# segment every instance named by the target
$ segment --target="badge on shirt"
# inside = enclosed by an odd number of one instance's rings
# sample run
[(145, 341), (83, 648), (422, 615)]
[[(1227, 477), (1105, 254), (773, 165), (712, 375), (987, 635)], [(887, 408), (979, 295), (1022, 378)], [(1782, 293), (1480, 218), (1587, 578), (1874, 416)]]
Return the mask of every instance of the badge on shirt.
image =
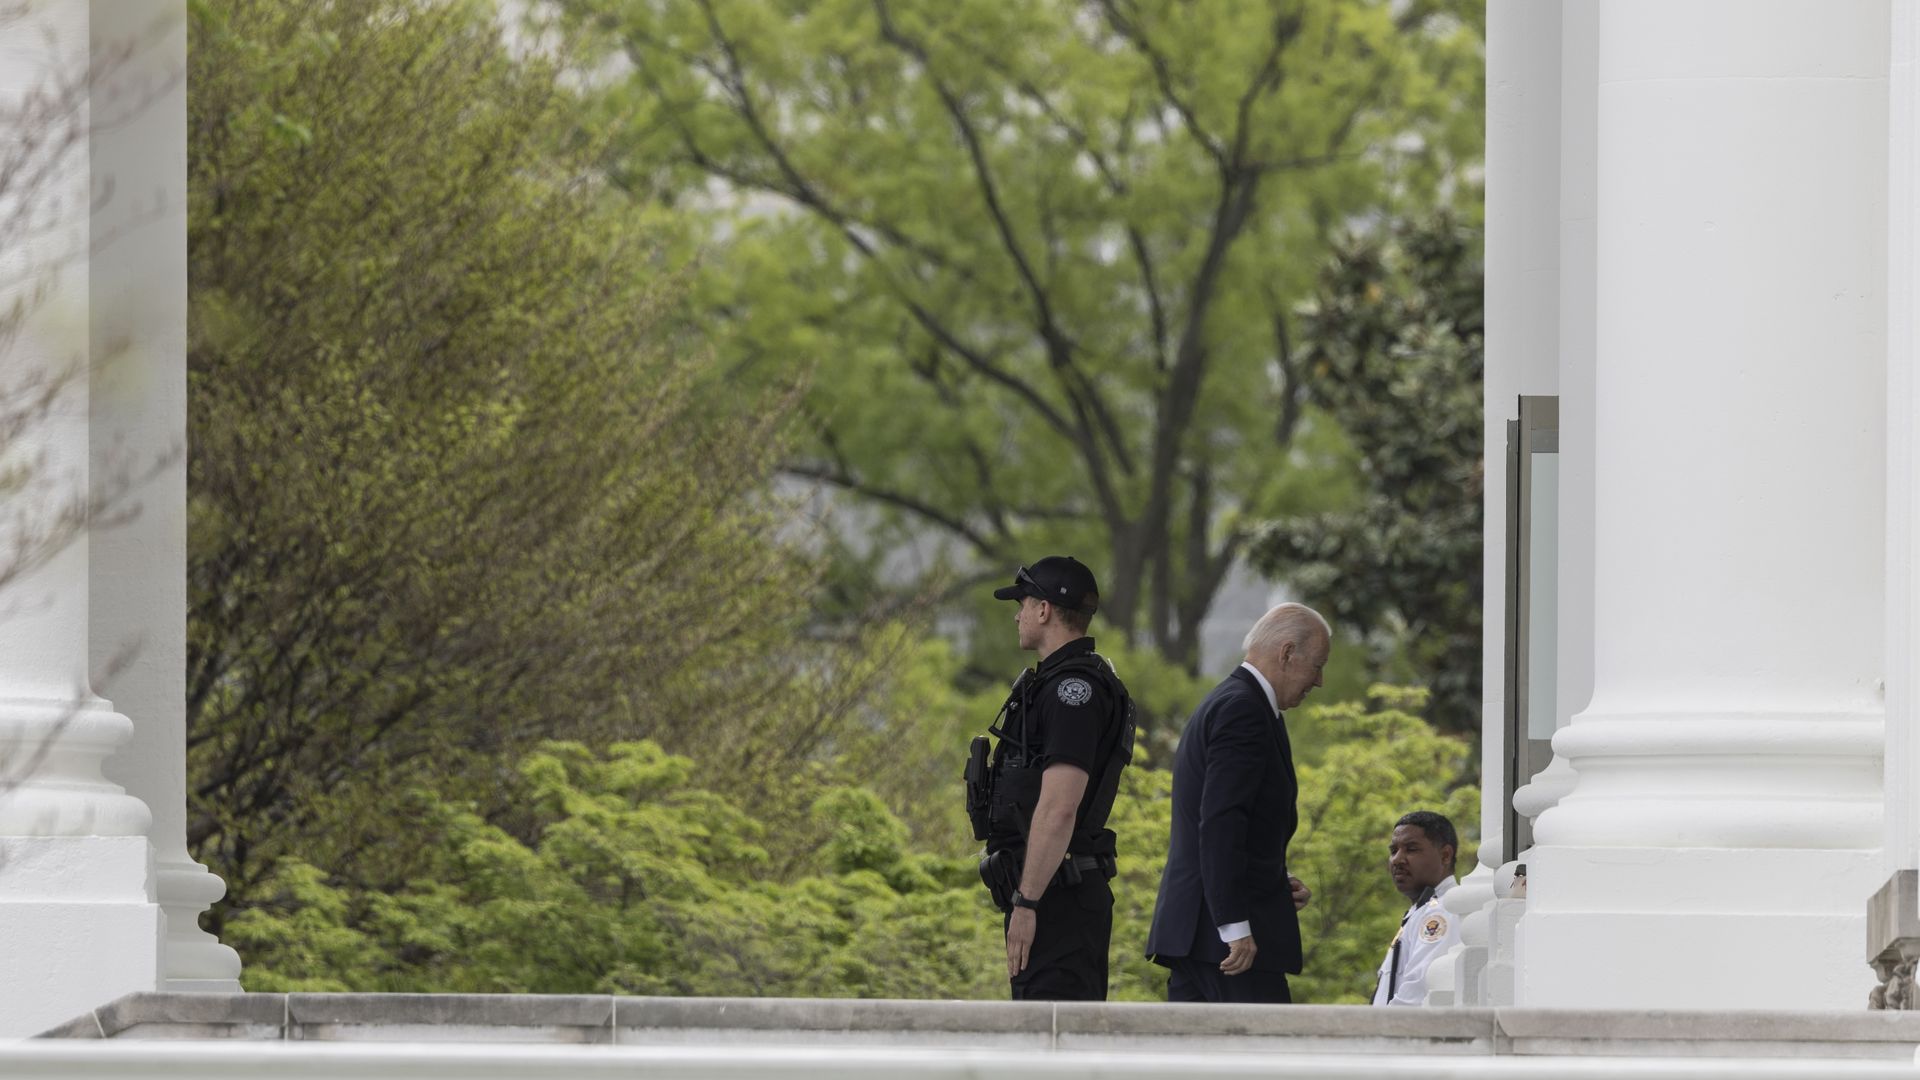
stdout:
[(1091, 699), (1092, 691), (1090, 684), (1084, 679), (1077, 677), (1070, 677), (1060, 681), (1057, 685), (1056, 691), (1059, 699), (1068, 706), (1083, 706)]
[(1436, 913), (1427, 915), (1421, 925), (1420, 942), (1429, 944), (1437, 942), (1445, 936), (1448, 924), (1444, 915)]

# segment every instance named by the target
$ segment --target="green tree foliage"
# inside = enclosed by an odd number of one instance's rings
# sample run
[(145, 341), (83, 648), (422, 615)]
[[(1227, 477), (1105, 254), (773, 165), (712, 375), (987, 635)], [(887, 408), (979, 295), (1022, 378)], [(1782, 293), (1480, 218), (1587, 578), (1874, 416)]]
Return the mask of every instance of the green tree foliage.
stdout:
[(1433, 719), (1443, 730), (1472, 735), (1480, 726), (1483, 468), (1481, 464), (1483, 340), (1480, 238), (1478, 232), (1444, 216), (1348, 238), (1325, 268), (1315, 301), (1303, 310), (1304, 362), (1313, 370), (1306, 398), (1339, 422), (1359, 453), (1366, 494), (1353, 508), (1283, 519), (1260, 529), (1251, 551), (1256, 564), (1289, 580), (1338, 624), (1373, 628), (1381, 666), (1397, 655), (1408, 676), (1431, 688)]
[[(808, 836), (778, 835), (732, 800), (694, 785), (692, 762), (643, 742), (617, 744), (600, 756), (575, 743), (553, 743), (529, 756), (511, 782), (527, 813), (512, 831), (488, 823), (471, 809), (416, 791), (408, 815), (417, 828), (415, 884), (393, 893), (343, 887), (305, 861), (283, 860), (258, 905), (233, 918), (226, 936), (248, 953), (248, 988), (789, 996), (992, 997), (997, 925), (969, 860), (911, 853), (906, 828), (864, 789), (829, 786), (815, 795)], [(772, 876), (769, 847), (805, 841), (806, 859), (793, 875)]]
[(630, 71), (593, 125), (618, 131), (608, 165), (616, 183), (699, 210), (706, 224), (690, 238), (709, 256), (699, 293), (718, 347), (747, 376), (784, 379), (796, 363), (823, 361), (805, 405), (812, 436), (787, 463), (791, 472), (843, 488), (893, 515), (906, 536), (945, 536), (956, 553), (1002, 570), (1043, 550), (1072, 549), (1102, 568), (1103, 611), (1120, 632), (1193, 668), (1200, 622), (1259, 518), (1334, 507), (1324, 480), (1331, 433), (1314, 425), (1292, 307), (1310, 291), (1329, 236), (1350, 220), (1401, 204), (1428, 205), (1478, 148), (1480, 4), (1373, 0), (816, 0), (563, 0), (557, 6), (615, 51)]
[[(1115, 810), (1125, 872), (1116, 884), (1115, 997), (1158, 998), (1162, 973), (1139, 956), (1166, 847), (1172, 727), (1206, 688), (1190, 673), (1197, 620), (1259, 518), (1345, 509), (1353, 449), (1330, 401), (1309, 400), (1307, 328), (1290, 322), (1329, 234), (1390, 202), (1419, 202), (1477, 136), (1449, 105), (1475, 92), (1477, 29), (1446, 4), (919, 1), (565, 3), (633, 61), (634, 80), (590, 107), (567, 90), (571, 57), (510, 56), (487, 5), (448, 0), (234, 0), (191, 7), (189, 839), (232, 888), (223, 932), (247, 953), (252, 988), (1002, 997), (1000, 919), (985, 906), (958, 803), (961, 756), (1002, 692), (970, 689), (959, 650), (886, 616), (825, 625), (813, 539), (768, 487), (776, 465), (842, 486), (1003, 566), (1047, 547), (1110, 553), (1108, 612), (1135, 641), (1101, 635), (1149, 718), (1159, 718)], [(1317, 890), (1303, 1000), (1341, 1000), (1362, 992), (1399, 909), (1379, 863), (1391, 820), (1416, 805), (1466, 810), (1464, 743), (1432, 734), (1403, 698), (1297, 711), (1305, 820), (1294, 863)]]
[[(491, 824), (473, 806), (417, 789), (405, 795), (407, 885), (385, 891), (358, 886), (292, 856), (281, 861), (254, 906), (234, 916), (224, 932), (247, 956), (246, 985), (254, 990), (409, 990), (992, 999), (1005, 996), (1000, 917), (988, 907), (969, 854), (929, 854), (871, 790), (824, 781), (802, 785), (811, 800), (805, 821), (777, 825), (737, 800), (701, 787), (694, 762), (639, 741), (596, 753), (577, 743), (551, 743), (530, 754), (505, 782), (521, 813)], [(1385, 844), (1394, 819), (1411, 808), (1440, 808), (1470, 833), (1478, 797), (1471, 788), (1447, 790), (1469, 755), (1464, 741), (1436, 734), (1412, 713), (1423, 693), (1378, 689), (1371, 708), (1345, 704), (1296, 711), (1329, 735), (1326, 763), (1301, 769), (1302, 829), (1293, 847), (1293, 869), (1317, 891), (1305, 917), (1308, 973), (1295, 983), (1297, 1001), (1361, 1001), (1403, 906), (1385, 872)], [(1164, 860), (1170, 817), (1170, 773), (1141, 767), (1128, 772), (1111, 821), (1121, 840), (1111, 963), (1116, 1000), (1163, 1000), (1165, 975), (1141, 954)], [(797, 856), (783, 868), (776, 848)]]
[(1315, 888), (1315, 901), (1302, 915), (1306, 973), (1297, 982), (1297, 999), (1327, 1003), (1366, 1003), (1379, 962), (1407, 905), (1387, 876), (1387, 847), (1394, 821), (1407, 812), (1423, 809), (1443, 813), (1454, 823), (1463, 841), (1456, 863), (1462, 875), (1473, 866), (1481, 800), (1476, 786), (1457, 784), (1476, 761), (1468, 739), (1438, 733), (1417, 715), (1428, 703), (1424, 690), (1374, 687), (1366, 703), (1346, 702), (1307, 711), (1309, 721), (1328, 735), (1328, 746), (1321, 764), (1301, 767), (1299, 808), (1302, 825), (1291, 870)]
[(551, 63), (509, 58), (486, 5), (352, 0), (313, 5), (240, 0), (196, 7), (191, 46), (189, 727), (191, 842), (245, 904), (257, 876), (287, 851), (375, 881), (397, 820), (389, 795), (426, 782), (449, 794), (492, 791), (498, 771), (544, 737), (652, 738), (671, 749), (699, 745), (719, 776), (741, 786), (833, 745), (844, 714), (803, 689), (831, 673), (831, 656), (794, 648), (813, 576), (778, 533), (787, 515), (763, 494), (791, 398), (705, 392), (715, 376), (701, 348), (663, 326), (678, 291), (645, 213), (592, 179), (593, 147), (556, 144), (578, 110)]

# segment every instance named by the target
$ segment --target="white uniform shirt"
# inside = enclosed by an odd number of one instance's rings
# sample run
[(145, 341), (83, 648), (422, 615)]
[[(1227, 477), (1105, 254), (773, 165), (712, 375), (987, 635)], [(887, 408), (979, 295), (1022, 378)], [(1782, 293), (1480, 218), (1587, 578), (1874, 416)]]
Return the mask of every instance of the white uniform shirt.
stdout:
[(1425, 904), (1409, 909), (1379, 968), (1379, 980), (1372, 1001), (1372, 1005), (1424, 1006), (1427, 993), (1426, 975), (1429, 964), (1460, 940), (1459, 919), (1441, 905), (1441, 897), (1457, 883), (1449, 876), (1438, 884), (1433, 895)]

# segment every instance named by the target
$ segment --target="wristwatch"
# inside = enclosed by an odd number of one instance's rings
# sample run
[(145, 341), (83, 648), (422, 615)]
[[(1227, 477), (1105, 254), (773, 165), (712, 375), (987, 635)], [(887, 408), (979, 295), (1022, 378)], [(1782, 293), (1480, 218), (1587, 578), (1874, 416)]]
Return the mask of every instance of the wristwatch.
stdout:
[(1016, 889), (1012, 896), (1012, 903), (1015, 908), (1025, 908), (1037, 911), (1039, 904), (1037, 900), (1027, 898), (1021, 892)]

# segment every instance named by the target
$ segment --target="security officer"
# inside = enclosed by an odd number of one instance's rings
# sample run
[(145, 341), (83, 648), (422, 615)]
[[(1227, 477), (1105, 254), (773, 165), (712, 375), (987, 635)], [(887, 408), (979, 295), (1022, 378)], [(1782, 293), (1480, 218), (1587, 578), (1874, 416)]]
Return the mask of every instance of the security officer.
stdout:
[(1396, 824), (1389, 844), (1389, 870), (1397, 890), (1411, 903), (1381, 965), (1372, 1005), (1422, 1006), (1426, 1003), (1428, 966), (1461, 939), (1458, 919), (1441, 905), (1441, 899), (1454, 885), (1454, 866), (1458, 845), (1457, 833), (1448, 818), (1430, 811), (1418, 811), (1404, 815)]
[(1052, 556), (1020, 569), (1011, 584), (994, 592), (997, 599), (1019, 601), (1016, 623), (1020, 648), (1037, 652), (1040, 663), (1017, 679), (991, 732), (999, 739), (989, 758), (986, 737), (975, 738), (967, 771), (969, 810), (977, 838), (987, 841), (980, 872), (1004, 918), (1008, 975), (1015, 1000), (1105, 1000), (1113, 899), (1109, 881), (1116, 873), (1114, 833), (1105, 827), (1124, 767), (1132, 760), (1133, 710), (1125, 687), (1086, 632), (1099, 600), (1092, 571), (1072, 557)]

